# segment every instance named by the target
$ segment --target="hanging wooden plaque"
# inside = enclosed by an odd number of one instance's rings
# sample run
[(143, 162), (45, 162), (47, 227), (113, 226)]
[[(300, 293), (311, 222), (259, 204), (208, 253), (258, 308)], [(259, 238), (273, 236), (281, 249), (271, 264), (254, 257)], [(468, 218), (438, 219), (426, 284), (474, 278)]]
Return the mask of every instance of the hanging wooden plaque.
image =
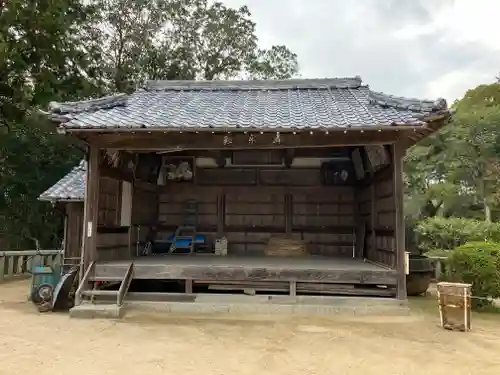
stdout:
[(359, 148), (357, 148), (352, 152), (351, 156), (357, 180), (362, 180), (365, 176), (365, 172), (361, 155)]
[(370, 164), (371, 168), (375, 171), (380, 169), (384, 166), (388, 165), (390, 160), (389, 155), (384, 145), (375, 145), (373, 146), (365, 146), (368, 161)]

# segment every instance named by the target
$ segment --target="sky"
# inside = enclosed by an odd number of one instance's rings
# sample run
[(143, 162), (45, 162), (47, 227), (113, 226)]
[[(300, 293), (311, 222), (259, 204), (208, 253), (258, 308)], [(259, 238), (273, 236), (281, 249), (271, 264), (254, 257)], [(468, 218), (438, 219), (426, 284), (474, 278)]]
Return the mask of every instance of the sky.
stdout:
[(222, 0), (226, 5), (234, 7), (247, 5), (252, 13), (252, 18), (257, 24), (257, 34), (261, 48), (283, 43), (298, 55), (301, 76), (305, 78), (341, 77), (359, 75), (371, 89), (395, 95), (428, 99), (446, 98), (449, 103), (463, 96), (466, 90), (480, 84), (493, 82), (500, 73), (500, 0)]

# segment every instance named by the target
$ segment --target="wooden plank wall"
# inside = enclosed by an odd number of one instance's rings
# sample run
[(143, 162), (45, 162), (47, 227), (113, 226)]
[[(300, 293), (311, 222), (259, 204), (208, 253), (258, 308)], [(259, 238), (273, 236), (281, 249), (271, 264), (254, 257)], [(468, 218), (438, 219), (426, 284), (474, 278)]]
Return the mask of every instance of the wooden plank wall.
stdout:
[(198, 230), (212, 237), (224, 234), (228, 239), (230, 252), (238, 254), (255, 255), (262, 254), (271, 235), (287, 233), (307, 241), (311, 252), (317, 254), (336, 256), (352, 256), (354, 221), (354, 187), (320, 186), (320, 168), (296, 169), (259, 168), (245, 167), (246, 168), (197, 169), (195, 175), (195, 183), (173, 183), (160, 188), (158, 217), (158, 221), (165, 231), (162, 235), (167, 235), (177, 227), (182, 220), (184, 203), (188, 200), (193, 199), (198, 201)]
[(119, 218), (120, 210), (120, 202), (121, 198), (120, 189), (120, 181), (119, 180), (107, 177), (100, 177), (99, 184), (98, 220), (98, 226), (111, 227), (116, 226), (117, 218)]
[(98, 220), (98, 224), (96, 242), (97, 256), (97, 260), (109, 260), (118, 258), (122, 255), (124, 243), (122, 239), (123, 233), (116, 233), (117, 223), (119, 219), (120, 205), (120, 181), (113, 178), (101, 176), (99, 180)]
[(312, 245), (312, 252), (316, 254), (338, 256), (343, 256), (352, 257), (354, 236), (355, 214), (354, 187), (325, 187), (324, 193), (320, 194), (313, 192), (296, 192), (290, 197), (292, 201), (292, 232), (296, 233), (300, 233), (303, 239)]
[(132, 257), (139, 256), (141, 251), (143, 250), (146, 243), (148, 239), (150, 228), (145, 226), (130, 226), (130, 232), (129, 236), (130, 240), (130, 253)]
[[(129, 240), (129, 232), (127, 227), (104, 227), (100, 226), (97, 231), (97, 248), (98, 260), (124, 259), (128, 258)], [(66, 236), (65, 258), (77, 258), (81, 256), (81, 247), (83, 231), (83, 203), (79, 202), (68, 203), (66, 207), (68, 216)]]
[(105, 176), (101, 176), (99, 182), (98, 224), (96, 241), (97, 255), (97, 260), (129, 259), (137, 253), (136, 242), (139, 238), (139, 246), (144, 246), (150, 226), (156, 224), (158, 216), (158, 187), (152, 184), (136, 181), (133, 186), (132, 209), (132, 227), (127, 227), (121, 226), (121, 204), (122, 194), (121, 189), (122, 185), (120, 180)]
[(148, 226), (157, 222), (158, 215), (158, 186), (147, 183), (135, 182), (133, 187), (132, 208), (132, 224), (135, 225)]
[(217, 206), (218, 192), (216, 188), (197, 187), (187, 183), (182, 183), (178, 185), (170, 185), (160, 190), (158, 198), (158, 220), (161, 226), (165, 226), (165, 230), (174, 230), (182, 221), (185, 215), (184, 212), (185, 203), (189, 200), (196, 200), (198, 203), (198, 227), (201, 231), (208, 232), (217, 232)]
[(130, 241), (131, 245), (130, 252), (134, 257), (138, 252), (137, 246), (141, 249), (143, 248), (149, 235), (152, 226), (157, 224), (159, 208), (159, 193), (158, 186), (149, 183), (145, 183), (140, 181), (135, 181), (133, 188), (131, 222), (132, 226), (130, 234)]
[(395, 216), (394, 181), (393, 182), (392, 168), (388, 167), (375, 173), (374, 177), (370, 177), (369, 180), (362, 184), (358, 188), (358, 210), (361, 222), (366, 226), (366, 242), (363, 256), (367, 259), (387, 265), (394, 268), (396, 263), (395, 242)]
[(368, 243), (374, 226), (374, 214), (372, 215), (375, 211), (375, 207), (373, 198), (374, 196), (374, 192), (371, 185), (361, 182), (359, 186), (356, 187), (356, 198), (358, 215), (359, 219), (356, 225), (358, 237), (363, 233), (364, 239), (356, 238), (356, 241), (360, 241), (360, 244), (357, 244), (356, 249), (356, 257), (360, 257), (370, 259), (374, 257), (372, 253), (372, 247), (370, 247)]
[(375, 182), (375, 246), (371, 245), (375, 250), (375, 261), (388, 265), (395, 268), (396, 262), (395, 239), (395, 220), (396, 216), (395, 211), (394, 185), (391, 173), (384, 179)]
[(66, 204), (67, 224), (66, 222), (65, 252), (64, 256), (67, 258), (76, 258), (80, 257), (81, 253), (83, 230), (83, 216), (84, 206), (83, 202), (71, 202)]
[(220, 198), (222, 200), (224, 209), (222, 218), (224, 225), (224, 233), (228, 239), (228, 251), (232, 253), (250, 255), (262, 255), (272, 233), (285, 233), (285, 191), (278, 189), (267, 189), (264, 187), (256, 186), (254, 187), (242, 187), (234, 190), (228, 189), (226, 193)]
[(125, 259), (129, 259), (133, 254), (131, 247), (130, 240), (129, 227), (123, 227), (121, 228), (98, 228), (97, 239), (97, 245), (98, 260), (102, 261), (104, 260)]
[[(133, 254), (131, 243), (131, 238), (130, 227), (120, 227), (121, 205), (121, 181), (110, 177), (101, 177), (99, 181), (98, 225), (96, 242), (97, 254), (97, 260), (129, 259)], [(137, 217), (141, 217), (138, 212)]]

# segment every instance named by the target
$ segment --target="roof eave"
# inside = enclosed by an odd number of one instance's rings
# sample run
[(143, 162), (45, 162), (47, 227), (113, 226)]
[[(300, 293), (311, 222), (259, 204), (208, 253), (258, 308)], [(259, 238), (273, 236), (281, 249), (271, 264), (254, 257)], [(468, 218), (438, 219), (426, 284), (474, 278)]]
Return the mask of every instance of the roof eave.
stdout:
[(426, 121), (416, 121), (418, 122), (375, 126), (353, 126), (339, 127), (341, 126), (329, 127), (295, 128), (287, 127), (280, 128), (276, 127), (266, 128), (262, 127), (228, 128), (217, 128), (199, 127), (195, 128), (187, 126), (185, 127), (175, 127), (171, 128), (163, 127), (154, 128), (150, 127), (65, 127), (60, 126), (57, 131), (61, 134), (94, 133), (167, 133), (171, 132), (202, 133), (245, 133), (249, 132), (284, 133), (294, 133), (315, 131), (332, 132), (340, 132), (381, 131), (408, 130), (421, 128), (426, 126)]
[(82, 198), (52, 198), (42, 197), (38, 197), (38, 199), (39, 201), (52, 203), (52, 204), (60, 202), (65, 203), (78, 202), (82, 202), (85, 200)]
[(427, 124), (426, 127), (416, 131), (416, 135), (407, 136), (406, 143), (406, 148), (409, 148), (436, 133), (443, 128), (449, 124), (453, 121), (453, 115), (455, 112), (454, 108), (441, 111), (441, 113), (426, 117)]

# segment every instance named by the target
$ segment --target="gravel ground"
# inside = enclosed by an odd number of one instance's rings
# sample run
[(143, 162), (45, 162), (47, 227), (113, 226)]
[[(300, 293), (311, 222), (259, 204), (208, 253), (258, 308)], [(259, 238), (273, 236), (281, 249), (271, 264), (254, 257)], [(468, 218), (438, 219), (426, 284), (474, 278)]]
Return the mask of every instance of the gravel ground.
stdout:
[(0, 285), (0, 375), (30, 374), (47, 375), (68, 374), (77, 375), (194, 374), (198, 375), (225, 374), (235, 375), (352, 374), (415, 374), (450, 375), (500, 373), (500, 316), (473, 315), (473, 332), (463, 333), (444, 331), (438, 327), (439, 319), (434, 301), (417, 301), (410, 317), (351, 318), (335, 316), (331, 318), (301, 318), (286, 316), (225, 315), (221, 316), (180, 316), (157, 313), (129, 313), (123, 321), (69, 319), (67, 314), (40, 314), (25, 300), (28, 286), (27, 281), (18, 281)]

